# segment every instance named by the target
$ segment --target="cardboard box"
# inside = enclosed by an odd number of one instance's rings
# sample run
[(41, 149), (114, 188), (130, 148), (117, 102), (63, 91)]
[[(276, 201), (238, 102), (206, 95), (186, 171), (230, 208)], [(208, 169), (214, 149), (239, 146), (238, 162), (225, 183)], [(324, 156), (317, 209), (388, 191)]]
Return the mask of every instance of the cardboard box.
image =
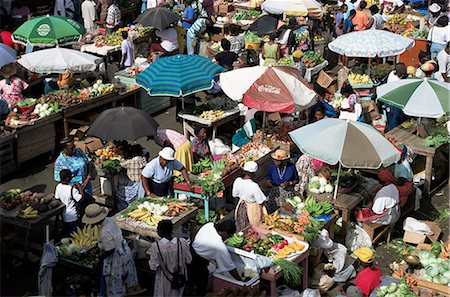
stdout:
[(69, 136), (75, 137), (73, 138), (76, 140), (80, 140), (84, 139), (86, 133), (89, 128), (89, 126), (83, 126), (77, 129), (74, 129), (70, 131)]
[(440, 227), (430, 221), (422, 221), (420, 222), (424, 223), (429, 226), (433, 233), (433, 235), (426, 235), (422, 233), (417, 232), (405, 231), (403, 239), (404, 242), (415, 244), (419, 244), (424, 243), (428, 239), (432, 243), (438, 240), (439, 237), (442, 231)]
[(328, 87), (325, 89), (331, 94), (335, 94), (337, 91), (338, 90), (337, 81), (336, 81)]
[(324, 72), (326, 71), (321, 70), (319, 73), (317, 80), (318, 85), (326, 89), (327, 88), (334, 82), (337, 81), (337, 76), (334, 75), (330, 73)]
[(83, 140), (79, 140), (75, 141), (75, 143), (76, 147), (81, 149), (84, 153), (89, 154), (87, 153), (93, 152), (98, 149), (103, 147), (103, 143), (102, 142), (99, 138), (91, 137), (87, 137), (87, 138)]
[(234, 10), (234, 6), (232, 4), (224, 3), (223, 4), (219, 4), (218, 13), (218, 14), (222, 14), (224, 15)]

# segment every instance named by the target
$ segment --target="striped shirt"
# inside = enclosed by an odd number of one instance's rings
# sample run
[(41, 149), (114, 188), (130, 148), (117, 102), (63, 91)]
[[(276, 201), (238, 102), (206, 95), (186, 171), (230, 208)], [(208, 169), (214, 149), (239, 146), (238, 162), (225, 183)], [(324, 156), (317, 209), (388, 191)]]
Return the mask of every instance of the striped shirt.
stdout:
[(206, 30), (206, 19), (204, 18), (198, 18), (189, 29), (187, 33), (187, 35), (191, 38), (196, 38), (197, 36), (195, 32), (202, 33)]
[(109, 6), (106, 19), (106, 27), (109, 28), (114, 28), (120, 24), (121, 18), (121, 12), (119, 8), (116, 4), (113, 4)]

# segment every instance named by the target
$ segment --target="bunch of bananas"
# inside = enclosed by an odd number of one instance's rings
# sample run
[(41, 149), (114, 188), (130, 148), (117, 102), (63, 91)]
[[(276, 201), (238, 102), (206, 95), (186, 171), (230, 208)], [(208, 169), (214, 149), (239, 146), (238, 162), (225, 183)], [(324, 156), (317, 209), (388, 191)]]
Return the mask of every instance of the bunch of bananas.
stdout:
[(235, 247), (239, 247), (243, 244), (244, 240), (245, 239), (241, 236), (235, 233), (227, 240), (227, 244), (228, 244)]
[(278, 210), (273, 213), (269, 215), (270, 214), (266, 214), (264, 217), (264, 222), (267, 226), (268, 229), (276, 228), (290, 232), (292, 232), (294, 227), (291, 217), (280, 215)]
[(164, 218), (155, 214), (150, 213), (147, 209), (143, 208), (139, 209), (137, 209), (129, 213), (128, 212), (128, 217), (132, 218), (139, 221), (143, 222), (151, 226), (157, 226), (159, 222), (163, 220)]
[(34, 209), (30, 206), (27, 207), (27, 208), (23, 210), (18, 213), (18, 217), (25, 219), (29, 219), (36, 218), (39, 216), (38, 212), (39, 211)]
[(351, 85), (358, 85), (369, 84), (371, 83), (369, 75), (365, 74), (360, 74), (350, 73), (348, 77), (348, 79)]
[(333, 206), (330, 202), (326, 201), (324, 201), (316, 202), (315, 198), (311, 195), (309, 195), (305, 201), (305, 207), (306, 209), (312, 217), (316, 217), (318, 216), (330, 214), (333, 210)]
[(93, 225), (85, 225), (82, 230), (80, 227), (77, 227), (76, 231), (71, 234), (71, 243), (75, 246), (89, 249), (97, 245), (99, 234), (99, 228), (97, 225), (91, 226)]

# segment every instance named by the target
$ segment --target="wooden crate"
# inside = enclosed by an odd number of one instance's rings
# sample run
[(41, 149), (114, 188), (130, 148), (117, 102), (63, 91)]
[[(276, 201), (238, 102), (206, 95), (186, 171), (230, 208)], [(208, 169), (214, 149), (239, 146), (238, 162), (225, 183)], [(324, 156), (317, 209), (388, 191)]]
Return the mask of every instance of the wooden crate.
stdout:
[(56, 137), (56, 133), (55, 122), (53, 122), (37, 127), (28, 127), (21, 131), (21, 129), (17, 130), (17, 161), (19, 165), (26, 161), (45, 153), (53, 151), (55, 148), (56, 143), (55, 139)]
[(0, 138), (0, 175), (2, 179), (7, 175), (11, 174), (15, 172), (17, 168), (16, 158), (15, 141), (15, 134), (11, 134), (7, 136)]

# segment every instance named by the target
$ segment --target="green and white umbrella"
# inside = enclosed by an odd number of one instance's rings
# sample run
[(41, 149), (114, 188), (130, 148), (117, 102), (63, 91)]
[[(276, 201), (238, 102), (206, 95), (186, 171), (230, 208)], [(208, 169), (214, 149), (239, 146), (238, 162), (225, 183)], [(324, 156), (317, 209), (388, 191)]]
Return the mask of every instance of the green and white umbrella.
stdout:
[(17, 29), (13, 33), (13, 40), (24, 45), (28, 43), (35, 45), (47, 46), (64, 45), (72, 44), (78, 42), (79, 40), (85, 32), (84, 27), (80, 24), (72, 19), (60, 16), (48, 16), (43, 16), (35, 17), (25, 22)]
[[(337, 184), (339, 183), (339, 178), (341, 167), (354, 168), (377, 169), (382, 166), (386, 167), (398, 161), (400, 157), (400, 153), (378, 130), (367, 124), (355, 121), (349, 121), (338, 119), (326, 118), (311, 124), (304, 126), (289, 133), (290, 137), (302, 152), (331, 165), (339, 164)], [(334, 197), (338, 194), (336, 185)]]
[(433, 79), (426, 78), (422, 79), (407, 79), (391, 82), (377, 87), (378, 100), (390, 104), (403, 110), (406, 115), (418, 117), (437, 118), (450, 112), (450, 83), (443, 82)]

